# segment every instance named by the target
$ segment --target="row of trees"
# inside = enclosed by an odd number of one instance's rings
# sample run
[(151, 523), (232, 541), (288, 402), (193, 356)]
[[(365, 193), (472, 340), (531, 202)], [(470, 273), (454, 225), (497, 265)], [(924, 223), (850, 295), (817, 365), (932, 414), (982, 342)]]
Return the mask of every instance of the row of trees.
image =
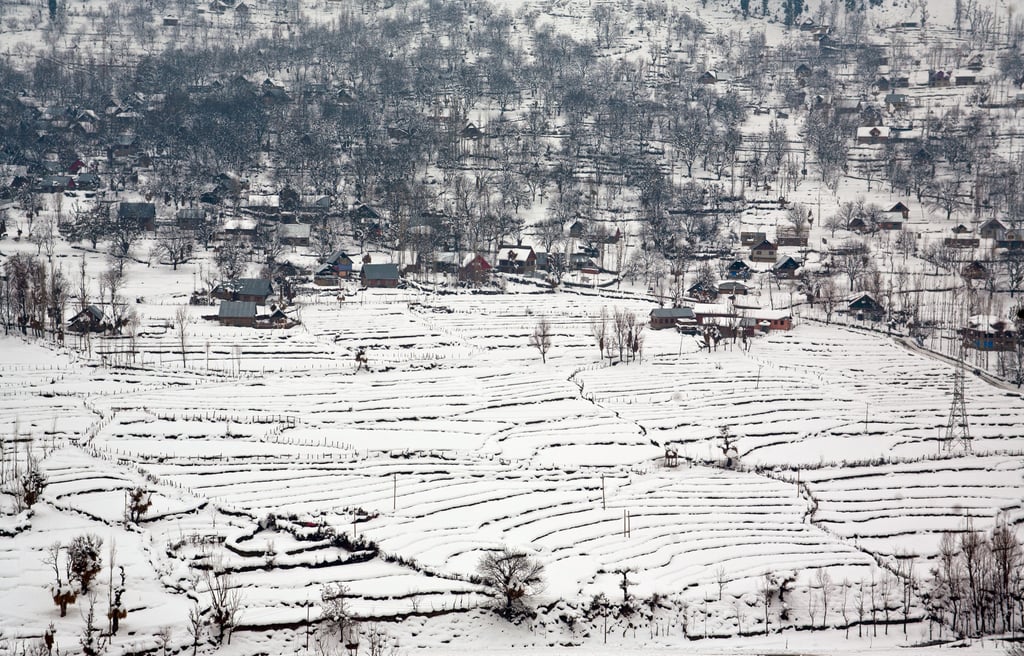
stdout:
[(1024, 629), (1024, 552), (1020, 538), (1004, 518), (986, 532), (975, 530), (969, 522), (965, 530), (958, 533), (947, 532), (942, 535), (936, 564), (930, 571), (930, 578), (923, 587), (921, 594), (930, 620), (949, 628), (958, 635), (981, 635), (999, 633), (1011, 633)]

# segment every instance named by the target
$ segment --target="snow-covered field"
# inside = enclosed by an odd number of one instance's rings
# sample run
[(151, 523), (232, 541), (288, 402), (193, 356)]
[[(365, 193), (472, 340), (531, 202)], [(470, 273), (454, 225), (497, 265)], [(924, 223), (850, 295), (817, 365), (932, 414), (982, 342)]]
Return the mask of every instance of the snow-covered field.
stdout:
[[(138, 639), (186, 617), (190, 560), (210, 550), (223, 552), (244, 591), (243, 627), (297, 626), (326, 582), (347, 582), (355, 612), (377, 618), (469, 612), (487, 602), (482, 588), (470, 581), (483, 550), (507, 545), (529, 550), (549, 571), (541, 605), (582, 604), (597, 594), (618, 595), (619, 570), (629, 569), (636, 599), (661, 595), (674, 605), (640, 624), (646, 633), (687, 619), (689, 635), (702, 635), (704, 616), (714, 636), (761, 630), (756, 581), (766, 572), (795, 572), (798, 591), (823, 567), (837, 581), (864, 582), (881, 559), (908, 551), (924, 560), (935, 553), (939, 531), (959, 529), (967, 516), (983, 530), (1001, 513), (1014, 523), (1022, 520), (1021, 440), (1024, 406), (1019, 396), (969, 377), (967, 395), (976, 455), (950, 454), (936, 438), (948, 410), (952, 369), (945, 363), (909, 351), (884, 336), (810, 322), (753, 342), (749, 352), (731, 344), (709, 354), (673, 331), (648, 332), (641, 362), (608, 366), (598, 358), (588, 324), (603, 306), (644, 312), (654, 305), (585, 293), (419, 296), (410, 292), (365, 291), (361, 302), (305, 305), (303, 328), (264, 332), (266, 370), (237, 375), (195, 353), (182, 363), (170, 356), (124, 371), (10, 336), (3, 341), (2, 413), (5, 420), (32, 437), (50, 481), (43, 506), (30, 518), (7, 516), (0, 565), (5, 626), (29, 636), (56, 620), (60, 635), (74, 635), (81, 620), (74, 611), (58, 622), (45, 589), (52, 575), (42, 561), (43, 546), (88, 530), (115, 544), (129, 580), (129, 626)], [(154, 505), (138, 530), (123, 527), (124, 491), (144, 481), (154, 490)], [(367, 559), (307, 533), (318, 524), (377, 545), (381, 555)], [(733, 472), (697, 463), (718, 461), (717, 430), (725, 424), (737, 435), (741, 466)], [(526, 340), (541, 311), (556, 327), (547, 364)], [(244, 341), (244, 330), (198, 326), (204, 342)], [(551, 610), (533, 629), (587, 642), (579, 628), (558, 630)], [(369, 371), (356, 372), (351, 354), (355, 344), (370, 346)], [(681, 466), (664, 467), (664, 446), (681, 446)], [(157, 352), (161, 336), (139, 338), (140, 352)], [(796, 593), (793, 624), (809, 621)], [(534, 634), (494, 639), (541, 645)], [(281, 519), (277, 529), (256, 526), (269, 513)], [(716, 601), (719, 576), (728, 600)]]

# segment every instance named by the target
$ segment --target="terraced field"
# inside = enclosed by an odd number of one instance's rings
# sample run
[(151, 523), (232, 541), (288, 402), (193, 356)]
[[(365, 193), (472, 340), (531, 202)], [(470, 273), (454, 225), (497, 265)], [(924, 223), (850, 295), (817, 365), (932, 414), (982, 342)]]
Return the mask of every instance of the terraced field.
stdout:
[[(125, 490), (148, 480), (155, 504), (141, 531), (123, 539), (135, 576), (186, 611), (182, 595), (196, 586), (188, 564), (219, 553), (246, 593), (245, 622), (253, 627), (294, 626), (316, 611), (319, 589), (329, 581), (349, 584), (353, 607), (366, 617), (460, 612), (487, 602), (482, 589), (469, 580), (482, 553), (506, 545), (526, 549), (547, 565), (546, 601), (564, 598), (578, 604), (598, 593), (619, 596), (620, 571), (629, 570), (637, 597), (666, 593), (681, 603), (707, 603), (721, 582), (740, 603), (700, 612), (737, 615), (736, 629), (758, 622), (757, 583), (766, 572), (795, 576), (799, 605), (820, 568), (837, 580), (869, 580), (878, 559), (907, 551), (923, 557), (934, 552), (938, 531), (959, 528), (968, 514), (983, 528), (999, 513), (1020, 522), (1023, 405), (1018, 395), (971, 378), (966, 392), (976, 456), (940, 452), (937, 430), (946, 423), (951, 367), (907, 351), (880, 336), (810, 324), (755, 340), (749, 353), (730, 343), (709, 354), (675, 331), (646, 332), (642, 361), (609, 365), (595, 347), (590, 324), (602, 309), (626, 308), (646, 317), (649, 303), (570, 293), (536, 295), (555, 334), (547, 364), (527, 342), (541, 312), (528, 310), (521, 294), (422, 297), (400, 292), (369, 292), (362, 303), (311, 302), (302, 309), (303, 327), (284, 332), (197, 326), (186, 368), (172, 358), (176, 345), (169, 333), (139, 339), (145, 367), (116, 370), (25, 345), (24, 357), (0, 368), (1, 419), (49, 439), (57, 451), (43, 460), (53, 485), (47, 489), (48, 513), (33, 518), (7, 513), (2, 524), (23, 554), (85, 527), (120, 536)], [(7, 552), (0, 574), (19, 578), (19, 595), (44, 586), (50, 574), (38, 562), (22, 568)], [(739, 469), (723, 469), (718, 430), (725, 425), (738, 437)], [(662, 459), (668, 444), (681, 447), (682, 465), (667, 469)], [(356, 371), (353, 356), (360, 347), (368, 351), (369, 370)], [(235, 346), (241, 339), (248, 350), (239, 368)], [(56, 526), (61, 515), (76, 517), (67, 530)], [(810, 615), (793, 606), (793, 618)]]

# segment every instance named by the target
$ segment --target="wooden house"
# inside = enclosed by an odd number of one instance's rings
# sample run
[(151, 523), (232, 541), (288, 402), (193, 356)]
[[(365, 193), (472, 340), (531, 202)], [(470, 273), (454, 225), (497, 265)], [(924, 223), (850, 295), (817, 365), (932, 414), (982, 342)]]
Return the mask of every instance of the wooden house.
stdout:
[(742, 260), (735, 260), (726, 267), (726, 278), (730, 279), (747, 280), (751, 277), (752, 270), (749, 264)]
[(750, 255), (750, 259), (755, 262), (774, 262), (777, 258), (777, 246), (766, 239), (765, 239), (751, 247)]
[(869, 127), (861, 127), (857, 128), (856, 143), (863, 145), (876, 145), (885, 143), (890, 139), (891, 129), (887, 126), (873, 126)]
[(988, 268), (984, 263), (974, 260), (964, 266), (961, 270), (961, 277), (966, 280), (984, 280), (988, 278), (990, 273)]
[(772, 270), (776, 278), (781, 279), (792, 279), (796, 277), (796, 272), (800, 267), (800, 263), (793, 256), (783, 255), (776, 260)]
[(980, 238), (1000, 240), (1004, 238), (1007, 231), (1005, 225), (1001, 223), (998, 219), (992, 218), (981, 225), (979, 230)]
[(899, 214), (903, 220), (907, 220), (909, 217), (909, 207), (901, 201), (902, 202), (898, 202), (886, 211), (887, 214)]
[(990, 315), (976, 315), (969, 318), (967, 326), (960, 331), (964, 345), (968, 348), (983, 351), (1014, 351), (1017, 346), (1017, 333), (1016, 326), (1009, 320)]
[(847, 301), (846, 312), (860, 320), (880, 321), (884, 316), (884, 307), (868, 293), (864, 292), (859, 292), (848, 297)]
[(697, 78), (697, 83), (699, 84), (712, 85), (716, 84), (719, 80), (716, 72), (712, 70), (706, 71)]
[(394, 288), (398, 286), (401, 279), (397, 264), (393, 263), (387, 263), (373, 264), (371, 263), (362, 265), (361, 276), (361, 281), (364, 287), (371, 288)]
[(767, 333), (773, 331), (788, 331), (793, 329), (792, 316), (788, 310), (757, 309), (744, 311), (745, 318), (752, 319), (757, 330), (763, 333)]
[(128, 221), (137, 222), (140, 228), (149, 231), (155, 230), (156, 224), (156, 209), (154, 203), (144, 202), (120, 202), (118, 210), (118, 221)]
[(718, 289), (717, 285), (699, 281), (687, 288), (687, 296), (700, 300), (702, 302), (710, 302), (715, 300), (718, 295)]
[(237, 301), (225, 300), (219, 306), (217, 319), (221, 325), (227, 326), (246, 327), (253, 327), (256, 321), (257, 303), (249, 301)]
[(657, 308), (651, 311), (649, 317), (649, 325), (652, 330), (658, 330), (670, 328), (676, 328), (680, 323), (687, 324), (695, 324), (696, 321), (693, 309), (688, 307), (676, 307), (674, 308)]
[(724, 296), (730, 296), (747, 295), (749, 290), (745, 283), (735, 280), (728, 280), (722, 281), (717, 285), (717, 294)]
[(90, 305), (85, 308), (73, 316), (68, 322), (67, 331), (76, 333), (102, 332), (106, 326), (104, 313), (97, 305)]
[(532, 247), (526, 246), (503, 246), (498, 249), (498, 270), (505, 273), (521, 273), (534, 272), (537, 267), (537, 255)]
[(267, 279), (255, 278), (241, 278), (224, 282), (216, 286), (210, 295), (215, 298), (230, 301), (251, 302), (261, 305), (265, 305), (268, 298), (274, 293), (271, 281)]
[(297, 223), (292, 224), (281, 224), (277, 227), (279, 238), (282, 244), (294, 246), (309, 246), (310, 240), (311, 228), (309, 224)]
[(482, 255), (478, 254), (469, 254), (463, 260), (459, 268), (458, 274), (459, 280), (467, 282), (479, 283), (484, 281), (488, 277), (492, 267)]
[(767, 235), (763, 232), (740, 232), (740, 241), (742, 246), (752, 246), (766, 239)]
[(177, 212), (175, 221), (178, 227), (187, 230), (197, 230), (201, 228), (206, 220), (206, 211), (200, 207), (183, 207)]

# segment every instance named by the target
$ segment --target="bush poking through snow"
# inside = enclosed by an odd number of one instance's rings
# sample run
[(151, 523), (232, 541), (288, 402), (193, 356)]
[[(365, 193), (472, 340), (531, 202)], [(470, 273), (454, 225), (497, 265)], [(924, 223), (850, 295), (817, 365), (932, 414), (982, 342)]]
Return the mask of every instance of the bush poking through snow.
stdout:
[(103, 543), (102, 538), (92, 534), (84, 534), (74, 538), (67, 546), (67, 554), (71, 578), (77, 581), (79, 589), (82, 593), (88, 592), (92, 581), (102, 568), (102, 561), (101, 548)]
[(127, 520), (133, 524), (138, 524), (141, 519), (152, 505), (151, 493), (145, 488), (140, 486), (129, 490), (128, 495), (128, 502), (126, 510)]
[(40, 469), (37, 460), (33, 457), (29, 457), (26, 471), (19, 479), (16, 493), (17, 499), (20, 509), (24, 509), (31, 508), (41, 497), (46, 487), (48, 482), (46, 477)]
[(505, 603), (501, 611), (506, 618), (510, 618), (524, 607), (524, 600), (540, 592), (543, 588), (544, 566), (539, 562), (528, 557), (525, 553), (514, 551), (505, 546), (501, 551), (489, 553), (482, 557), (476, 571), (495, 596), (503, 598)]

